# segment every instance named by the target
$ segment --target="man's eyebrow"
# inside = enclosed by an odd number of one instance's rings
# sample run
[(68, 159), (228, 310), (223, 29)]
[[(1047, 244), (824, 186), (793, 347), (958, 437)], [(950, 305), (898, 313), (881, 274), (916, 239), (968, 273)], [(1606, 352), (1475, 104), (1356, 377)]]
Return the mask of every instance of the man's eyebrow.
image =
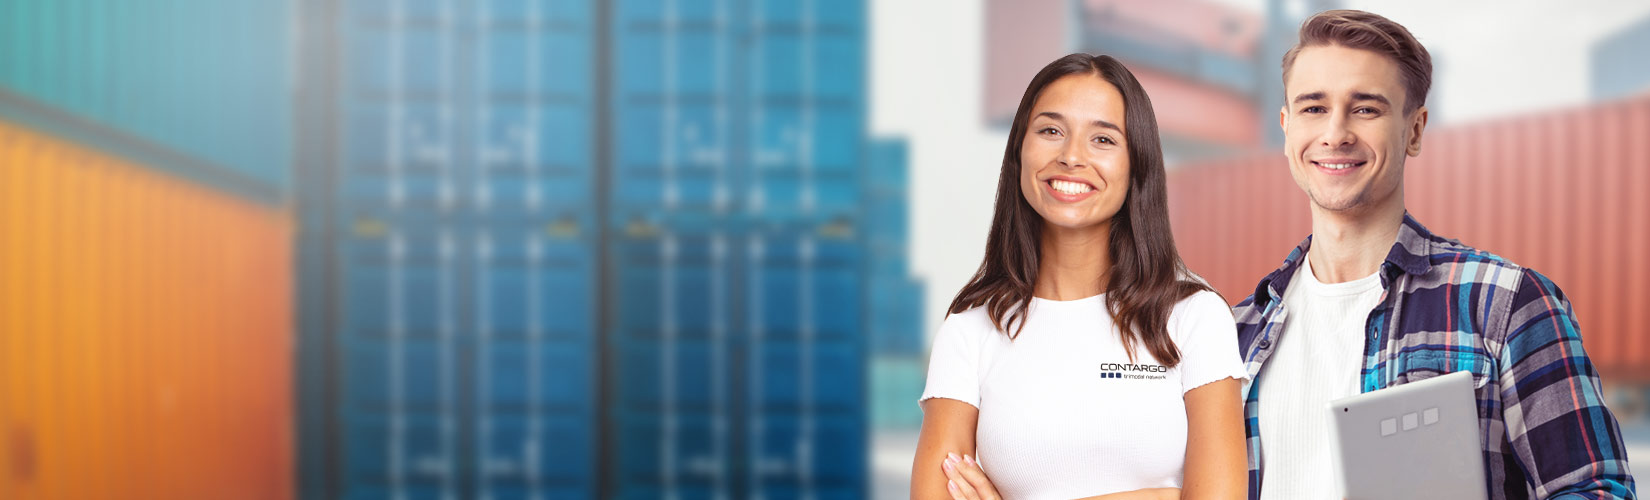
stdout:
[[(1112, 129), (1120, 133), (1124, 131), (1117, 125), (1105, 120), (1094, 120), (1090, 123), (1099, 127)], [(1058, 121), (1063, 121), (1065, 120), (1064, 116), (1059, 113), (1050, 111), (1043, 111), (1033, 117), (1045, 117), (1045, 116)]]
[[(1374, 101), (1389, 106), (1391, 105), (1390, 100), (1381, 94), (1364, 92), (1354, 92), (1350, 95), (1353, 101)], [(1294, 104), (1308, 101), (1324, 100), (1327, 96), (1326, 92), (1319, 91), (1297, 95), (1293, 100)]]
[(1384, 96), (1380, 94), (1359, 92), (1354, 92), (1351, 98), (1355, 101), (1374, 101), (1387, 106), (1391, 105), (1390, 101)]
[(1326, 98), (1326, 93), (1321, 91), (1316, 92), (1306, 93), (1297, 95), (1293, 100), (1294, 103), (1298, 103), (1308, 101), (1322, 100)]

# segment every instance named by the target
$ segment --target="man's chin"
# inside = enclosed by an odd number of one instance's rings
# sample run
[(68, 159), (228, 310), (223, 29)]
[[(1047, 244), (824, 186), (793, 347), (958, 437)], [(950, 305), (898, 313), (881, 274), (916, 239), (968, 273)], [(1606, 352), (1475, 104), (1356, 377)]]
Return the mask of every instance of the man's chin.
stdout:
[(1315, 206), (1324, 211), (1335, 213), (1355, 213), (1360, 211), (1365, 208), (1362, 197), (1354, 194), (1346, 194), (1344, 195), (1325, 196), (1315, 195), (1310, 196), (1311, 200)]

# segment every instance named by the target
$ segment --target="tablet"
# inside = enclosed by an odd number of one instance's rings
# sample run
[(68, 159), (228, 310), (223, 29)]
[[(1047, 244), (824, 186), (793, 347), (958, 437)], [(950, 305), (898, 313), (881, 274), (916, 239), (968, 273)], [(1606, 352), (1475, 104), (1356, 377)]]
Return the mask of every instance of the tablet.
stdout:
[(1327, 409), (1330, 420), (1332, 454), (1341, 498), (1361, 500), (1446, 498), (1455, 499), (1483, 499), (1487, 497), (1478, 416), (1470, 371), (1459, 371), (1444, 375), (1332, 401)]

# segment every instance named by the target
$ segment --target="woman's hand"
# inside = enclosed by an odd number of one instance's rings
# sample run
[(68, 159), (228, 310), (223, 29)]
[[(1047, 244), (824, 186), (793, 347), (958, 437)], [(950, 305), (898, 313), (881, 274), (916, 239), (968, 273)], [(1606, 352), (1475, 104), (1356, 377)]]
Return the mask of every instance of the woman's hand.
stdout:
[(954, 500), (1001, 500), (1000, 496), (976, 461), (970, 456), (966, 454), (959, 458), (955, 453), (949, 455), (941, 465), (948, 480), (948, 490)]

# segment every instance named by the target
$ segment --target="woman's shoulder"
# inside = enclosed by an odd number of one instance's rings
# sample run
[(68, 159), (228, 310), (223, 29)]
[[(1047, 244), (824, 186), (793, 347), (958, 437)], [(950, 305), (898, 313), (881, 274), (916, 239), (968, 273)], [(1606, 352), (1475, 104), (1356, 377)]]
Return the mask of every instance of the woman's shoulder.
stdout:
[(931, 341), (935, 352), (967, 352), (978, 353), (981, 348), (990, 344), (989, 340), (997, 331), (990, 319), (986, 307), (976, 307), (959, 312), (948, 314)]
[(1177, 312), (1182, 309), (1199, 311), (1216, 310), (1220, 310), (1225, 311), (1229, 316), (1230, 312), (1230, 307), (1226, 302), (1224, 298), (1216, 292), (1208, 290), (1200, 290), (1178, 301), (1175, 307)]
[(1184, 324), (1190, 322), (1203, 323), (1211, 320), (1229, 322), (1234, 322), (1230, 307), (1222, 296), (1215, 292), (1206, 290), (1201, 290), (1179, 301), (1174, 307), (1171, 313), (1170, 320), (1171, 325)]
[(960, 332), (970, 336), (993, 332), (997, 329), (991, 320), (987, 306), (981, 305), (959, 312), (948, 314), (940, 327), (941, 333), (952, 332)]

